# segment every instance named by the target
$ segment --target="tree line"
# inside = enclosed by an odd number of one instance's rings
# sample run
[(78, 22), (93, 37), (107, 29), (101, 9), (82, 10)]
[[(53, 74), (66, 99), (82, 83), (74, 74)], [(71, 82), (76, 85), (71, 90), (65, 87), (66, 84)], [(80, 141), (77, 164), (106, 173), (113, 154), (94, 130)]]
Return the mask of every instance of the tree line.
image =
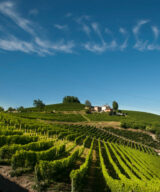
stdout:
[[(69, 104), (74, 103), (81, 104), (81, 103), (78, 97), (72, 96), (65, 96), (62, 101), (63, 104)], [(37, 108), (41, 111), (42, 110), (44, 110), (45, 106), (46, 106), (44, 102), (43, 101), (39, 99), (35, 99), (34, 101), (33, 99), (33, 106)], [(24, 107), (23, 106), (19, 106), (21, 107), (15, 108), (10, 107), (6, 110), (8, 112), (18, 111), (19, 112), (24, 112), (26, 111)], [(118, 110), (118, 103), (115, 101), (113, 101), (112, 106), (113, 110), (116, 111)], [(91, 102), (88, 100), (85, 101), (85, 106), (89, 108), (93, 107), (92, 106)], [(0, 112), (1, 112), (5, 111), (4, 109), (4, 108), (0, 106)]]

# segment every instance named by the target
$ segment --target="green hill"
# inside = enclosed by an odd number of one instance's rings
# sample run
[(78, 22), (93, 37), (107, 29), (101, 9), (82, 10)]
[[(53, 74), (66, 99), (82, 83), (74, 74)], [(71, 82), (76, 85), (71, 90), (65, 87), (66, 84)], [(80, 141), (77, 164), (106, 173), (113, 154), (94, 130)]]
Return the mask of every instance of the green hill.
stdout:
[(129, 111), (125, 110), (125, 111), (123, 110), (124, 113), (127, 113), (127, 117), (130, 119), (144, 123), (149, 124), (157, 123), (160, 124), (160, 115), (150, 113), (146, 112), (134, 111)]
[[(85, 106), (84, 104), (74, 103), (70, 103), (62, 104), (64, 103), (60, 103), (58, 104), (54, 104), (46, 105), (44, 109), (44, 111), (50, 112), (54, 110), (57, 111), (78, 111), (83, 110)], [(25, 110), (29, 112), (30, 111), (39, 111), (39, 109), (34, 107), (30, 108), (26, 108)]]
[(142, 129), (153, 132), (153, 133), (157, 133), (159, 136), (160, 130), (160, 115), (153, 114), (151, 113), (135, 111), (123, 111), (127, 113), (127, 117), (121, 121), (121, 125), (123, 128), (127, 128)]
[(155, 133), (160, 132), (160, 115), (153, 114), (151, 113), (136, 111), (131, 111), (123, 110), (123, 114), (124, 113), (128, 114), (126, 116), (122, 116), (110, 115), (106, 113), (97, 113), (89, 114), (85, 115), (91, 120), (89, 121), (120, 121), (123, 128), (130, 128), (147, 130)]
[[(25, 109), (25, 112), (29, 112), (27, 114), (23, 113), (18, 115), (28, 118), (37, 118), (41, 119), (62, 121), (65, 122), (65, 121), (72, 122), (79, 122), (86, 121), (86, 119), (88, 119), (92, 122), (93, 121), (97, 122), (106, 121), (116, 121), (121, 122), (121, 127), (126, 128), (142, 129), (144, 130), (151, 131), (151, 132), (159, 134), (160, 130), (160, 115), (145, 112), (135, 111), (123, 110), (122, 109), (123, 113), (127, 114), (126, 116), (110, 115), (108, 114), (110, 113), (98, 113), (84, 114), (82, 118), (81, 111), (85, 109), (85, 105), (84, 104), (74, 103), (69, 103), (65, 104), (61, 103), (58, 104), (45, 105), (47, 106), (42, 110), (50, 114), (48, 114), (40, 113), (39, 109), (34, 107)], [(57, 112), (55, 113), (57, 114), (52, 115), (49, 113), (53, 111)], [(78, 111), (76, 112), (78, 113), (73, 115), (74, 111)], [(67, 114), (63, 113), (63, 112), (67, 111)], [(36, 112), (36, 114), (30, 113), (32, 112)]]

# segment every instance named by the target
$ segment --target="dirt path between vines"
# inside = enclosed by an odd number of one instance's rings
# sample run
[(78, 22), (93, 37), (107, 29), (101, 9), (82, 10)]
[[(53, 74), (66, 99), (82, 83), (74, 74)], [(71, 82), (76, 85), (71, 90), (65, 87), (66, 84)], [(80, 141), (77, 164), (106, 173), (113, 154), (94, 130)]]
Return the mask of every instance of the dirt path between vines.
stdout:
[(88, 178), (87, 176), (85, 184), (82, 191), (83, 192), (103, 192), (107, 191), (105, 189), (106, 185), (104, 181), (103, 176), (101, 173), (100, 165), (99, 160), (99, 155), (97, 146), (97, 141), (95, 141), (94, 145), (94, 149), (92, 153), (92, 160), (88, 173)]

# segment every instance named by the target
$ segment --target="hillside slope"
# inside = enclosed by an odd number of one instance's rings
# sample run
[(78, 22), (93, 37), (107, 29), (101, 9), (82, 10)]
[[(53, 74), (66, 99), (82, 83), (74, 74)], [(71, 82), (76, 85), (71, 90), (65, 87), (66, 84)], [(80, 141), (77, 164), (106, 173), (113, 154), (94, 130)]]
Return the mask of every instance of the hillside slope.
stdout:
[[(46, 105), (44, 109), (44, 111), (50, 112), (54, 110), (57, 111), (79, 111), (84, 109), (85, 107), (85, 105), (84, 104), (74, 103), (68, 103), (66, 104), (60, 103), (56, 104), (54, 104)], [(27, 108), (24, 110), (29, 111), (38, 111), (40, 110), (34, 107), (30, 107), (32, 108)]]

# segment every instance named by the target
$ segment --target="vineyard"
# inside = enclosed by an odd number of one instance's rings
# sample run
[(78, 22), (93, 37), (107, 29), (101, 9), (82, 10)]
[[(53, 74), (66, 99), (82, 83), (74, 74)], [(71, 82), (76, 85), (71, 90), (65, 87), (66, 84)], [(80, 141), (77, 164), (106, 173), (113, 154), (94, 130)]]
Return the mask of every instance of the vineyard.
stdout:
[(24, 113), (16, 114), (16, 116), (17, 116), (30, 119), (37, 119), (48, 120), (52, 121), (71, 122), (81, 122), (86, 120), (82, 117), (82, 115), (80, 114), (65, 114), (58, 112), (60, 113), (54, 113), (54, 115), (51, 113), (43, 113), (34, 112), (30, 113)]
[[(17, 178), (17, 182), (20, 186), (23, 183), (18, 183), (19, 178), (24, 177), (28, 175), (32, 175), (32, 185), (26, 187), (28, 191), (55, 191), (90, 192), (94, 191), (107, 192), (160, 192), (160, 157), (155, 150), (160, 150), (160, 142), (155, 140), (150, 136), (144, 133), (138, 132), (132, 132), (125, 130), (121, 130), (110, 127), (97, 128), (93, 126), (68, 124), (51, 124), (46, 121), (41, 121), (34, 117), (36, 113), (26, 116), (1, 113), (0, 118), (0, 174), (2, 174), (1, 169), (9, 168), (9, 179)], [(45, 115), (40, 119), (48, 120)], [(2, 190), (0, 185), (0, 191)]]

